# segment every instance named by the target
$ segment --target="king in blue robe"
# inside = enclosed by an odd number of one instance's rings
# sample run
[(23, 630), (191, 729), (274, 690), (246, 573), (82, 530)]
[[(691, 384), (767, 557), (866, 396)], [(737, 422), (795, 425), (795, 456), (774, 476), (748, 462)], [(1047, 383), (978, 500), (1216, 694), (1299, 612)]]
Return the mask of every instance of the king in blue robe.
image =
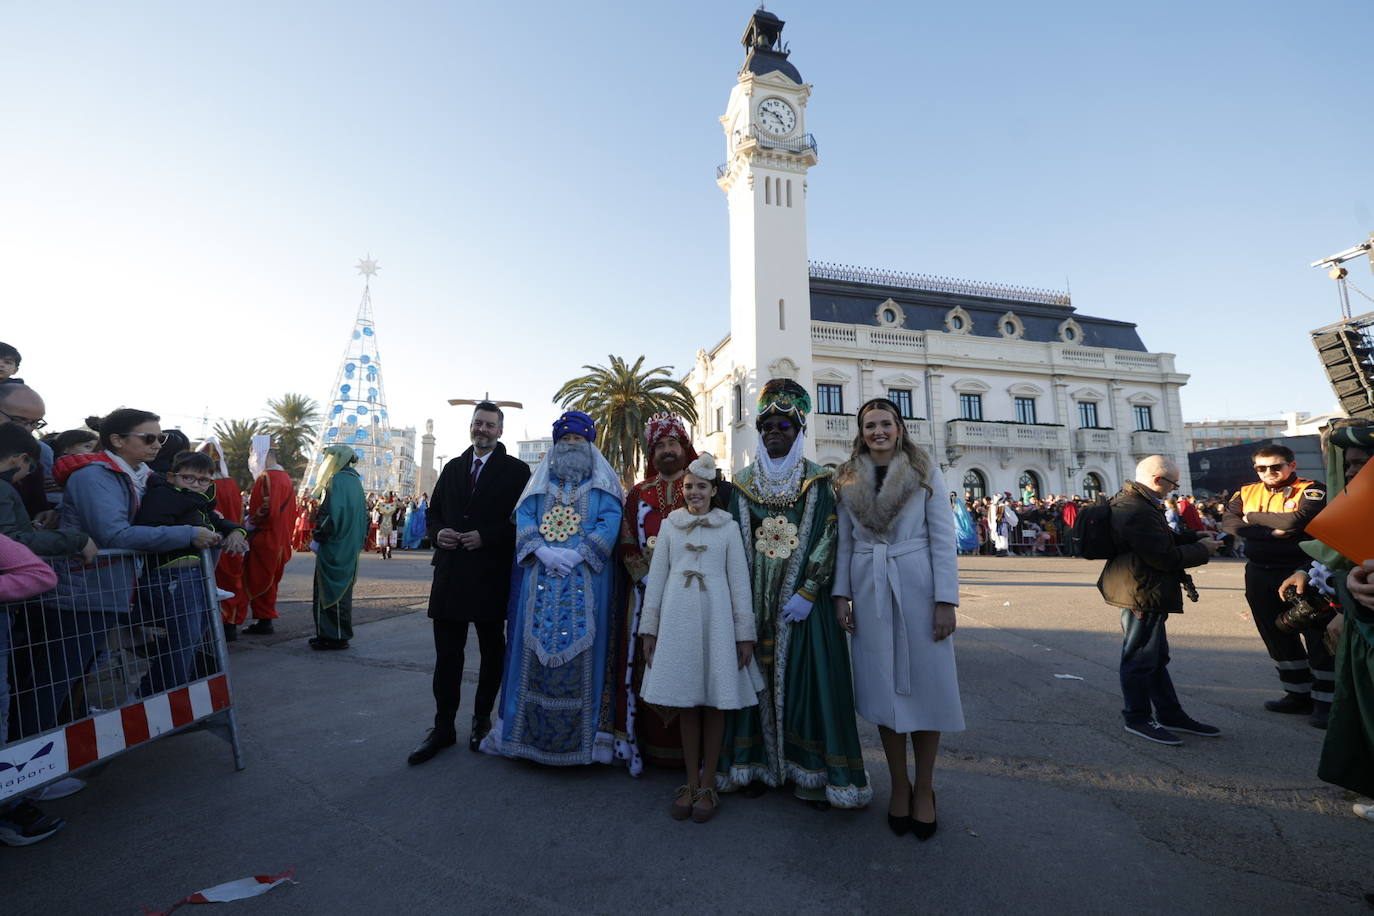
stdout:
[(569, 410), (554, 426), (554, 447), (531, 478), (516, 507), (518, 589), (513, 593), (507, 659), (497, 721), (481, 749), (557, 766), (612, 762), (614, 743), (608, 669), (617, 629), (611, 623), (614, 575), (613, 552), (619, 531), (623, 496), (618, 476), (594, 445), (595, 427), (587, 414)]

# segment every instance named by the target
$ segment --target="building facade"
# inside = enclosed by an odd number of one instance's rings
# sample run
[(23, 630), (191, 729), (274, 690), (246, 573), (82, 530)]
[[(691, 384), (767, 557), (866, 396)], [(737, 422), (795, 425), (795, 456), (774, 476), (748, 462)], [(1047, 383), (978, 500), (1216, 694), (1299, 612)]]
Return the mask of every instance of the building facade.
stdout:
[(532, 470), (544, 459), (551, 448), (553, 441), (551, 437), (545, 437), (540, 439), (528, 440), (521, 440), (517, 442), (517, 450), (519, 459), (525, 462)]
[(398, 431), (393, 430), (393, 476), (396, 481), (395, 490), (398, 496), (407, 497), (417, 494), (416, 486), (417, 482), (416, 442), (417, 430), (413, 425)]
[(1263, 420), (1209, 420), (1188, 422), (1184, 424), (1190, 452), (1265, 441), (1286, 434), (1289, 424), (1284, 418)]
[(1064, 293), (810, 262), (807, 250), (805, 214), (809, 169), (818, 163), (817, 143), (805, 126), (805, 106), (810, 93), (780, 40), (783, 21), (762, 9), (752, 16), (742, 41), (747, 54), (722, 118), (729, 160), (717, 169), (717, 182), (726, 196), (730, 231), (730, 334), (709, 350), (702, 349), (684, 380), (696, 400), (699, 421), (692, 432), (695, 444), (736, 469), (746, 466), (756, 449), (754, 406), (760, 389), (770, 377), (792, 377), (810, 389), (815, 409), (807, 432), (809, 457), (835, 465), (849, 456), (856, 433), (855, 410), (870, 397), (887, 396), (899, 405), (911, 435), (943, 467), (948, 487), (977, 496), (1001, 491), (1091, 495), (1114, 492), (1147, 454), (1168, 454), (1181, 466), (1183, 492), (1190, 490), (1179, 393), (1188, 376), (1176, 372), (1173, 354), (1148, 352), (1132, 323), (1078, 314)]

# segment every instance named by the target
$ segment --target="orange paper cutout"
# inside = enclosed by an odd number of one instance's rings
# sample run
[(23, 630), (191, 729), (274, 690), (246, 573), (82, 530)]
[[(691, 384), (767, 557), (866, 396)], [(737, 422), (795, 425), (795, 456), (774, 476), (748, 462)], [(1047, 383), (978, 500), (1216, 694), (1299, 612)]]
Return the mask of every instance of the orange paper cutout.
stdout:
[(1374, 474), (1370, 473), (1374, 463), (1370, 461), (1306, 527), (1306, 534), (1319, 540), (1357, 565), (1374, 558)]

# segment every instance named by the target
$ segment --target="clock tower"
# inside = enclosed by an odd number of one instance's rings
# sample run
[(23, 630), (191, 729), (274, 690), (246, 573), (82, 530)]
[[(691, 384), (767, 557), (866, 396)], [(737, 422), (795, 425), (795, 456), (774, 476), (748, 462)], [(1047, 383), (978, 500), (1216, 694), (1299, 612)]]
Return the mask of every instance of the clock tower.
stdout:
[[(805, 127), (805, 106), (812, 88), (803, 81), (780, 37), (785, 22), (762, 8), (752, 15), (741, 41), (747, 52), (722, 121), (727, 147), (727, 161), (718, 169), (717, 182), (726, 195), (729, 215), (731, 332), (730, 351), (741, 400), (742, 424), (730, 434), (732, 467), (744, 467), (755, 449), (754, 408), (761, 387), (772, 377), (791, 377), (813, 393), (810, 292), (805, 215), (807, 171), (817, 160), (816, 143)], [(814, 457), (814, 432), (808, 423), (808, 457)]]

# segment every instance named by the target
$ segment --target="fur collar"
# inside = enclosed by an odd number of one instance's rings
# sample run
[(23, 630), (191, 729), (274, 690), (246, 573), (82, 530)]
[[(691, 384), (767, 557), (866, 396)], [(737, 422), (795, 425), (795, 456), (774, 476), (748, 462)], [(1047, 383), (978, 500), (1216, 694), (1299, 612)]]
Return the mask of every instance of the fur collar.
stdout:
[(671, 512), (667, 518), (675, 527), (682, 529), (698, 526), (712, 528), (731, 523), (733, 519), (729, 513), (719, 508), (714, 508), (705, 515), (693, 515), (685, 508), (680, 508)]
[(843, 465), (837, 475), (836, 483), (839, 499), (861, 525), (872, 533), (880, 535), (887, 533), (907, 502), (920, 485), (913, 466), (902, 454), (889, 464), (881, 489), (876, 491), (876, 467), (868, 454), (861, 454)]

